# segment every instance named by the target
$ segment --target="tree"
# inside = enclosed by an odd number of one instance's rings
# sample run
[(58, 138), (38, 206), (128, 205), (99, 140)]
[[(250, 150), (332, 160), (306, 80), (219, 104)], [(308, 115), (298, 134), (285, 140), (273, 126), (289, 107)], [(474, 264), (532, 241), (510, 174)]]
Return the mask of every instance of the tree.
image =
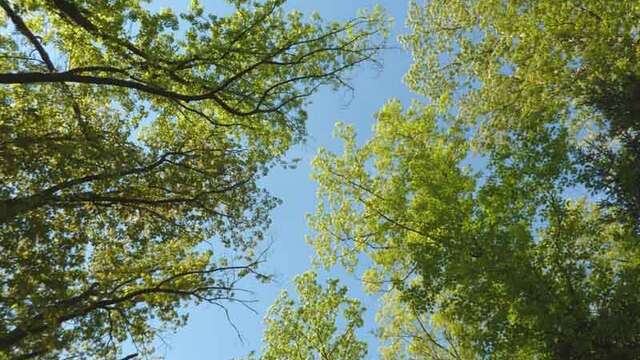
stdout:
[(383, 284), (391, 294), (382, 309), (380, 335), (389, 347), (382, 353), (432, 358), (634, 359), (640, 353), (640, 327), (635, 315), (640, 307), (638, 206), (639, 162), (637, 27), (640, 9), (635, 1), (430, 1), (410, 3), (408, 25), (412, 32), (401, 39), (415, 60), (405, 80), (415, 92), (427, 98), (431, 105), (415, 105), (405, 112), (397, 102), (388, 103), (378, 115), (374, 136), (359, 148), (351, 129), (339, 128), (346, 147), (342, 157), (322, 150), (315, 163), (321, 202), (310, 223), (319, 233), (311, 241), (328, 266), (339, 259), (350, 268), (366, 252), (374, 264), (365, 274), (365, 283), (374, 292)]
[(53, 0), (19, 1), (0, 0), (2, 9), (0, 43), (0, 253), (0, 358), (116, 357), (124, 340), (134, 341), (140, 354), (152, 352), (151, 342), (158, 331), (183, 325), (188, 317), (183, 308), (194, 301), (224, 305), (224, 301), (240, 301), (236, 282), (248, 275), (269, 279), (256, 270), (261, 258), (257, 247), (269, 222), (268, 212), (279, 202), (257, 184), (270, 168), (284, 162), (286, 149), (304, 138), (306, 115), (302, 107), (319, 86), (348, 87), (346, 73), (356, 65), (375, 61), (375, 54), (384, 46), (385, 20), (379, 10), (342, 22), (325, 22), (315, 15), (306, 20), (299, 12), (285, 13), (282, 0), (230, 1), (235, 10), (230, 16), (207, 15), (196, 0), (186, 12), (178, 15), (167, 9), (153, 12), (140, 0), (112, 1)]
[[(355, 134), (350, 127), (339, 127), (338, 134), (345, 142), (343, 155), (336, 155), (323, 150), (314, 162), (320, 197), (318, 212), (309, 219), (318, 235), (310, 240), (327, 266), (339, 261), (352, 270), (363, 252), (373, 263), (362, 278), (371, 292), (388, 291), (381, 315), (380, 337), (388, 346), (381, 354), (396, 359), (403, 353), (409, 358), (462, 359), (482, 358), (509, 359), (634, 359), (640, 354), (640, 322), (635, 315), (640, 311), (640, 271), (638, 237), (622, 219), (603, 221), (605, 210), (586, 199), (566, 198), (565, 188), (576, 183), (565, 179), (571, 163), (562, 133), (552, 128), (529, 135), (537, 138), (512, 144), (510, 161), (500, 157), (500, 153), (488, 153), (484, 170), (475, 170), (467, 165), (471, 145), (463, 128), (451, 124), (443, 128), (437, 107), (415, 104), (405, 112), (397, 101), (391, 101), (378, 114), (373, 136), (361, 147), (356, 146)], [(550, 156), (555, 162), (539, 162)]]
[[(281, 359), (302, 360), (318, 359), (323, 360), (354, 360), (363, 359), (367, 352), (366, 343), (357, 339), (355, 331), (363, 325), (362, 315), (365, 310), (358, 301), (347, 296), (347, 288), (339, 286), (337, 279), (329, 280), (324, 289), (317, 281), (317, 276), (314, 272), (308, 271), (298, 276), (294, 281), (298, 298), (297, 302), (292, 299), (285, 290), (281, 293), (266, 315), (266, 327), (263, 339), (263, 349), (259, 359), (266, 360), (277, 360)], [(345, 324), (339, 328), (339, 321)]]

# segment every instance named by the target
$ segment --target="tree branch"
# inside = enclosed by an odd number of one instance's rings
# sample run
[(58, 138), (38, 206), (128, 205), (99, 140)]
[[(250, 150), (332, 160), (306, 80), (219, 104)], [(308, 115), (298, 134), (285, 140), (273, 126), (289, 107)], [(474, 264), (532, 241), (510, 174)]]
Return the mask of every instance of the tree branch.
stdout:
[(5, 0), (0, 0), (0, 7), (2, 7), (14, 24), (17, 30), (25, 36), (33, 45), (45, 64), (50, 72), (55, 72), (56, 70), (54, 65), (52, 62), (50, 57), (36, 36), (31, 32), (22, 19), (11, 7), (9, 3)]

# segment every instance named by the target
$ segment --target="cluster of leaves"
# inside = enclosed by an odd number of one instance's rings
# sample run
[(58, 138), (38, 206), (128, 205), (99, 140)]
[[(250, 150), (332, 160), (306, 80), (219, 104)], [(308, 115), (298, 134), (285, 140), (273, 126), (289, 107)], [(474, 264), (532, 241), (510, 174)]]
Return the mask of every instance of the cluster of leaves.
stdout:
[(140, 0), (0, 0), (0, 153), (0, 358), (117, 357), (123, 342), (132, 340), (140, 354), (153, 351), (151, 344), (157, 331), (182, 325), (187, 320), (183, 307), (193, 301), (223, 305), (225, 301), (238, 301), (236, 282), (248, 274), (267, 279), (255, 270), (261, 258), (256, 249), (269, 222), (269, 211), (279, 202), (257, 184), (270, 168), (282, 162), (287, 149), (305, 136), (305, 100), (321, 85), (345, 87), (347, 71), (362, 62), (374, 62), (377, 51), (383, 46), (385, 20), (380, 12), (367, 13), (345, 22), (326, 22), (318, 17), (304, 18), (299, 12), (284, 12), (282, 0), (228, 2), (236, 10), (227, 16), (207, 15), (196, 0), (185, 13), (177, 15), (168, 9), (153, 11)]
[[(317, 359), (322, 360), (355, 360), (362, 359), (367, 353), (366, 343), (357, 339), (355, 331), (363, 325), (362, 315), (365, 309), (361, 306), (360, 302), (347, 296), (347, 288), (339, 285), (337, 280), (333, 279), (328, 280), (325, 288), (318, 284), (316, 273), (309, 271), (298, 276), (294, 281), (298, 298), (297, 302), (292, 299), (286, 291), (282, 292), (268, 312), (265, 319), (266, 330), (263, 339), (263, 348), (259, 359), (266, 360), (278, 360), (282, 359), (301, 360)], [(343, 326), (339, 329), (337, 325), (338, 321), (343, 321)]]
[(631, 217), (639, 231), (638, 163), (639, 99), (638, 24), (640, 8), (636, 1), (617, 1), (613, 3), (598, 1), (519, 1), (504, 3), (480, 0), (476, 1), (427, 1), (423, 6), (414, 1), (410, 7), (408, 24), (413, 32), (402, 39), (415, 60), (405, 80), (414, 91), (433, 100), (443, 112), (455, 110), (457, 122), (464, 122), (476, 132), (475, 140), (480, 151), (509, 153), (511, 144), (527, 141), (524, 137), (537, 133), (549, 126), (570, 130), (569, 142), (579, 160), (580, 180), (597, 194), (608, 197), (603, 203), (611, 205), (619, 215)]

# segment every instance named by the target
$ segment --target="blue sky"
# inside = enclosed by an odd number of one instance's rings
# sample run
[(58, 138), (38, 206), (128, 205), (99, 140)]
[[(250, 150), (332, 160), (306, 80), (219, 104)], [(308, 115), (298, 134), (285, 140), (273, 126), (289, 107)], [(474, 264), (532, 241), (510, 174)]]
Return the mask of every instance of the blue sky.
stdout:
[[(379, 3), (395, 21), (389, 45), (398, 49), (389, 50), (382, 54), (383, 70), (365, 66), (358, 69), (352, 76), (355, 93), (353, 97), (347, 92), (333, 92), (325, 88), (312, 98), (312, 103), (307, 108), (309, 115), (307, 142), (292, 149), (288, 156), (302, 159), (299, 165), (295, 170), (277, 169), (265, 179), (264, 186), (284, 201), (272, 214), (273, 223), (267, 237), (273, 244), (269, 253), (268, 261), (263, 270), (277, 275), (272, 284), (246, 284), (255, 291), (258, 302), (252, 305), (258, 311), (257, 315), (240, 306), (229, 305), (230, 315), (245, 341), (240, 341), (221, 310), (213, 305), (204, 305), (189, 308), (190, 316), (189, 324), (175, 333), (163, 337), (168, 346), (159, 341), (157, 351), (167, 359), (229, 359), (242, 356), (260, 348), (263, 326), (262, 317), (281, 289), (291, 289), (291, 280), (298, 274), (310, 269), (313, 250), (305, 243), (304, 238), (310, 232), (305, 221), (305, 215), (314, 211), (316, 203), (316, 186), (310, 178), (311, 170), (309, 164), (320, 146), (339, 151), (341, 146), (332, 136), (334, 124), (338, 121), (354, 125), (363, 141), (370, 134), (374, 114), (388, 99), (397, 98), (407, 105), (413, 97), (401, 81), (411, 61), (409, 54), (399, 49), (396, 37), (405, 32), (404, 21), (408, 1), (388, 0), (289, 0), (287, 8), (299, 10), (306, 14), (316, 10), (326, 19), (347, 19), (355, 15), (358, 9), (370, 8)], [(366, 325), (360, 336), (370, 342), (369, 358), (376, 358), (376, 340), (368, 333), (373, 329), (376, 298), (364, 296), (355, 274), (346, 274), (338, 268), (328, 272), (321, 272), (322, 277), (339, 277), (343, 283), (350, 287), (350, 294), (361, 299), (367, 308)], [(217, 12), (224, 11), (219, 0), (201, 0), (209, 11)], [(175, 2), (166, 0), (154, 2), (154, 6), (175, 6)]]

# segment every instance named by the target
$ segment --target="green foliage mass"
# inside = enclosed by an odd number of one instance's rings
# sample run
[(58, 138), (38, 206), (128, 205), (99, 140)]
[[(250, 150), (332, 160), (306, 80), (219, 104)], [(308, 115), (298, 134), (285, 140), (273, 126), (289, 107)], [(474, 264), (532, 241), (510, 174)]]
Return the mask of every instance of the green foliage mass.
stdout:
[(346, 84), (348, 71), (360, 63), (372, 62), (383, 43), (387, 22), (379, 11), (364, 13), (346, 22), (325, 22), (317, 16), (305, 17), (300, 12), (284, 12), (282, 0), (228, 2), (236, 10), (227, 16), (206, 14), (197, 0), (181, 15), (167, 9), (151, 11), (148, 3), (136, 0), (0, 0), (0, 231), (0, 358), (117, 358), (124, 342), (134, 343), (140, 355), (153, 353), (152, 343), (156, 333), (182, 325), (187, 321), (186, 305), (206, 301), (223, 307), (225, 301), (243, 301), (236, 294), (238, 280), (249, 275), (269, 279), (256, 271), (260, 260), (258, 245), (269, 222), (269, 211), (279, 202), (257, 184), (272, 167), (283, 163), (286, 149), (305, 138), (305, 102), (321, 86), (340, 87)]
[(479, 150), (502, 156), (506, 162), (510, 158), (514, 144), (528, 144), (532, 147), (543, 146), (535, 135), (552, 127), (570, 134), (564, 142), (573, 146), (579, 180), (594, 192), (607, 198), (602, 204), (611, 205), (617, 217), (630, 217), (640, 232), (639, 144), (640, 118), (640, 76), (638, 23), (640, 7), (636, 1), (505, 1), (427, 1), (423, 4), (411, 2), (408, 20), (411, 33), (403, 37), (402, 41), (415, 60), (406, 78), (407, 85), (417, 93), (433, 100), (441, 111), (456, 122), (467, 124), (475, 134), (474, 141)]
[(426, 104), (415, 103), (405, 111), (398, 101), (390, 101), (378, 112), (372, 137), (360, 146), (351, 127), (338, 125), (337, 135), (345, 142), (342, 155), (321, 150), (313, 165), (319, 187), (319, 206), (309, 223), (318, 233), (308, 239), (326, 267), (338, 262), (352, 270), (366, 254), (364, 285), (371, 292), (385, 294), (379, 315), (382, 358), (475, 359), (634, 359), (640, 357), (640, 235), (638, 231), (639, 175), (638, 48), (640, 7), (636, 1), (553, 1), (434, 0), (410, 4), (408, 24), (412, 32), (401, 39), (415, 60), (405, 80), (410, 88), (427, 99)]
[(300, 275), (294, 280), (298, 301), (293, 300), (284, 290), (269, 310), (265, 319), (266, 328), (263, 339), (263, 348), (259, 360), (278, 360), (282, 359), (301, 360), (356, 360), (364, 358), (367, 352), (366, 343), (357, 339), (355, 333), (357, 329), (363, 326), (362, 315), (365, 309), (361, 306), (360, 302), (347, 296), (347, 288), (339, 285), (338, 281), (334, 279), (328, 280), (325, 288), (318, 284), (316, 273), (309, 271)]
[[(315, 232), (309, 239), (324, 266), (339, 264), (353, 271), (363, 264), (365, 289), (381, 296), (378, 334), (382, 359), (637, 359), (640, 355), (640, 5), (637, 1), (561, 0), (428, 0), (409, 3), (408, 34), (400, 39), (415, 60), (405, 80), (408, 86), (427, 101), (405, 108), (393, 99), (378, 112), (372, 138), (358, 145), (353, 128), (338, 124), (337, 135), (345, 142), (342, 155), (321, 149), (314, 163), (319, 199), (317, 212), (308, 219)], [(226, 299), (235, 300), (236, 281), (249, 273), (259, 276), (255, 251), (276, 201), (255, 182), (282, 159), (287, 148), (304, 138), (304, 100), (321, 85), (344, 86), (343, 72), (374, 57), (385, 20), (378, 11), (338, 24), (281, 11), (282, 1), (232, 1), (236, 13), (223, 17), (205, 15), (197, 2), (181, 16), (166, 10), (153, 13), (137, 1), (0, 1), (5, 15), (0, 21), (8, 31), (0, 32), (0, 129), (0, 248), (5, 255), (0, 260), (0, 348), (7, 358), (53, 358), (63, 355), (116, 357), (120, 343), (130, 338), (148, 352), (157, 324), (176, 327), (186, 321), (179, 307), (191, 300), (219, 303)], [(362, 359), (367, 346), (355, 337), (362, 324), (363, 307), (332, 279), (324, 289), (311, 272), (296, 278), (298, 302), (283, 292), (267, 315), (262, 359)], [(215, 240), (216, 254), (203, 245)]]

